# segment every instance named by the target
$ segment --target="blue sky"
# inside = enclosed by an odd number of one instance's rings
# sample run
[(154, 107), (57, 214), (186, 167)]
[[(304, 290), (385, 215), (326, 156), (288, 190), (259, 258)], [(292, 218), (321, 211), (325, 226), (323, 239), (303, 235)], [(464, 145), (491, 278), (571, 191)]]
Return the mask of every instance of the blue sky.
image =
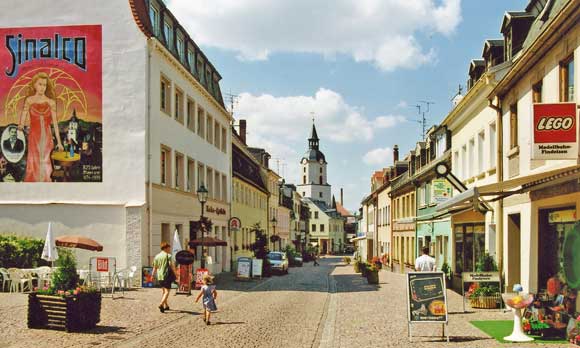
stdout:
[[(422, 100), (434, 101), (427, 116), (429, 125), (438, 123), (451, 108), (451, 100), (460, 85), (465, 86), (469, 61), (473, 58), (480, 58), (484, 39), (501, 37), (499, 31), (504, 12), (508, 10), (523, 10), (528, 0), (440, 0), (403, 0), (317, 1), (295, 0), (282, 1), (258, 0), (214, 0), (210, 9), (204, 0), (170, 0), (169, 6), (222, 75), (221, 92), (240, 95), (234, 117), (248, 119), (248, 141), (251, 146), (264, 147), (281, 161), (280, 170), (288, 182), (298, 182), (299, 160), (305, 151), (313, 112), (321, 140), (321, 148), (329, 163), (329, 181), (337, 198), (341, 187), (345, 189), (345, 207), (356, 210), (362, 198), (369, 193), (370, 176), (373, 171), (392, 164), (391, 147), (397, 143), (402, 154), (408, 152), (422, 136), (415, 104)], [(274, 160), (271, 166), (276, 171), (277, 165)]]

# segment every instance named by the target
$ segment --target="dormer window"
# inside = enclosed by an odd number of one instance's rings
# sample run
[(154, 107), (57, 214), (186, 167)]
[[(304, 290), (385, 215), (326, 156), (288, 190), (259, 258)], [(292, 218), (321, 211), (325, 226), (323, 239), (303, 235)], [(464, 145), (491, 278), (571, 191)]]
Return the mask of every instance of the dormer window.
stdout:
[(194, 52), (192, 49), (188, 49), (187, 58), (188, 63), (190, 68), (191, 73), (195, 75), (196, 71), (195, 58)]
[(177, 37), (177, 52), (180, 60), (183, 61), (184, 59), (184, 40), (182, 35), (178, 34)]
[(169, 22), (165, 21), (164, 24), (163, 31), (164, 29), (164, 37), (167, 45), (170, 51), (173, 46), (173, 30), (172, 26)]
[(154, 35), (158, 35), (159, 33), (159, 13), (158, 9), (151, 4), (149, 9), (149, 13)]

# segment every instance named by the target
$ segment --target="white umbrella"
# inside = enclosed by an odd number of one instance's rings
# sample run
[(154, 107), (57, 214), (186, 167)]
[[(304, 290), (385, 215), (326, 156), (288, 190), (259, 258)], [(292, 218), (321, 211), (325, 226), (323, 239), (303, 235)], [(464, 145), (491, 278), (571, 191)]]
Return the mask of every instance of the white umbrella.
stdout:
[(48, 229), (44, 246), (41, 258), (47, 261), (53, 262), (54, 261), (58, 258), (58, 254), (55, 242), (55, 239), (53, 238), (51, 226), (51, 222), (49, 222)]
[(172, 248), (172, 256), (175, 258), (176, 253), (182, 250), (182, 248), (177, 228), (174, 233), (173, 243)]

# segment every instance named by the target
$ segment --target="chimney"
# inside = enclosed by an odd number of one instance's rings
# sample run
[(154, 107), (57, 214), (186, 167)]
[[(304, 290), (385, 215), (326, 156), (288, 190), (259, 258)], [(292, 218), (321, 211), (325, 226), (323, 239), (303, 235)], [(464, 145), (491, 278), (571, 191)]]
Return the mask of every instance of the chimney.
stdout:
[[(393, 150), (393, 163), (395, 164), (399, 159), (399, 150), (398, 145), (394, 145)], [(244, 126), (244, 131), (245, 129), (245, 124)]]
[(340, 191), (340, 205), (344, 207), (343, 200), (343, 188), (341, 188)]
[(246, 121), (245, 119), (241, 119), (240, 121), (239, 119), (239, 133), (241, 140), (245, 145), (246, 143)]

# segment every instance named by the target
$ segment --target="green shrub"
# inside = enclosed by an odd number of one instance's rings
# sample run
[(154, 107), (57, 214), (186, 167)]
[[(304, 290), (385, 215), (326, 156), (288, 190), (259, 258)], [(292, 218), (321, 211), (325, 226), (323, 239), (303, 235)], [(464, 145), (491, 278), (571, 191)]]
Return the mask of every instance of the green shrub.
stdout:
[(59, 255), (59, 257), (56, 263), (58, 268), (54, 271), (52, 275), (51, 290), (56, 291), (60, 290), (65, 291), (75, 289), (77, 288), (79, 281), (79, 277), (76, 270), (76, 262), (74, 256), (70, 253), (63, 253), (63, 255)]
[(18, 268), (32, 268), (49, 265), (50, 263), (41, 259), (41, 257), (44, 245), (44, 240), (35, 238), (23, 237), (8, 235), (0, 235), (0, 267), (7, 268), (15, 267)]

